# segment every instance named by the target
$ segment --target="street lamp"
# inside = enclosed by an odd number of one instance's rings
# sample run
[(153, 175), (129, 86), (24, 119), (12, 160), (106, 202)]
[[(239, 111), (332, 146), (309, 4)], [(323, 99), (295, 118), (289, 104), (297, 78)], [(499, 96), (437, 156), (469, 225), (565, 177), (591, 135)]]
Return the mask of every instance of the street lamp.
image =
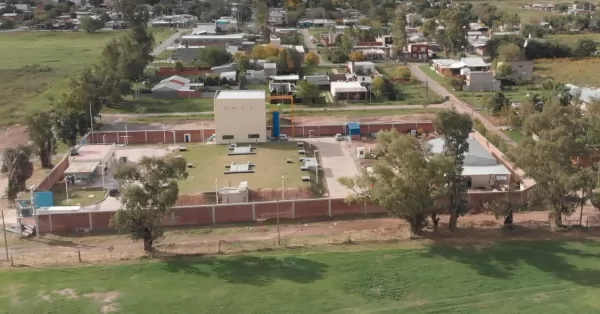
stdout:
[(284, 185), (285, 175), (282, 175), (281, 180), (281, 186), (282, 190), (281, 192), (282, 200), (286, 199), (285, 198), (285, 189)]
[(215, 190), (216, 200), (216, 204), (220, 203), (219, 202), (218, 189), (218, 179), (215, 179)]

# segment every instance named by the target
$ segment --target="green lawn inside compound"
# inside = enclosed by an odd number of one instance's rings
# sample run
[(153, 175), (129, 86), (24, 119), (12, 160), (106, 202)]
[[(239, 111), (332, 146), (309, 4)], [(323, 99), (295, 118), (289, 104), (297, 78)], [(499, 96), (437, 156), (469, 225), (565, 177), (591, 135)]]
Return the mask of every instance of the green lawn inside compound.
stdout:
[[(48, 107), (52, 99), (58, 99), (65, 93), (69, 91), (69, 77), (76, 75), (80, 70), (97, 62), (105, 45), (112, 39), (123, 35), (127, 31), (104, 31), (91, 34), (84, 32), (55, 32), (21, 31), (0, 33), (0, 125), (23, 123), (23, 118), (31, 111), (42, 110)], [(172, 34), (172, 30), (153, 31), (157, 44)], [(36, 64), (46, 69), (40, 71), (30, 67)]]
[(59, 313), (63, 314), (110, 313), (324, 313), (477, 313), (494, 314), (517, 313), (598, 313), (600, 309), (600, 247), (597, 241), (549, 242), (510, 242), (487, 247), (434, 245), (420, 249), (405, 249), (385, 246), (365, 251), (330, 252), (326, 249), (288, 252), (277, 252), (231, 256), (212, 256), (175, 258), (159, 262), (140, 262), (129, 264), (75, 268), (33, 269), (15, 269), (3, 272), (0, 278), (0, 307), (3, 313)]

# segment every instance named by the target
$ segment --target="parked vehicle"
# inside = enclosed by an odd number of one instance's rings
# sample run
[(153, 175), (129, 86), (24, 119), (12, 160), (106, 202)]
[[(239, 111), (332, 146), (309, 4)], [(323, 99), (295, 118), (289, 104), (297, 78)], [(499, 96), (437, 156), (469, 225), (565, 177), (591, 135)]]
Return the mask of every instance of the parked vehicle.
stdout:
[(344, 137), (340, 134), (339, 133), (335, 135), (335, 140), (338, 141), (343, 141), (344, 139)]

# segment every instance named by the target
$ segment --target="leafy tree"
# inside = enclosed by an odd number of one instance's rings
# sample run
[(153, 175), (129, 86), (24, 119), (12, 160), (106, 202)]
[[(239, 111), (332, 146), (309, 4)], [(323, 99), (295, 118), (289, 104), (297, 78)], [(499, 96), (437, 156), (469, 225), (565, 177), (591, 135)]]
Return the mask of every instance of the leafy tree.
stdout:
[(509, 77), (512, 73), (512, 68), (510, 63), (506, 62), (498, 62), (495, 70), (496, 71), (495, 76), (499, 78), (505, 78)]
[(452, 231), (456, 230), (458, 218), (467, 211), (468, 205), (464, 198), (467, 191), (467, 184), (462, 176), (464, 160), (464, 155), (468, 152), (469, 148), (467, 140), (473, 128), (473, 122), (467, 114), (462, 114), (452, 110), (443, 110), (437, 114), (434, 124), (436, 129), (441, 135), (445, 142), (444, 151), (444, 155), (452, 160), (453, 167), (451, 171), (447, 172), (446, 179), (446, 183), (448, 187), (449, 209), (450, 214), (449, 229)]
[(43, 168), (52, 168), (52, 156), (55, 152), (57, 143), (56, 138), (53, 132), (53, 120), (52, 113), (48, 111), (38, 112), (31, 114), (26, 117), (26, 123), (30, 140), (33, 142), (33, 147), (34, 151), (40, 159), (41, 164)]
[(484, 99), (484, 103), (488, 109), (490, 111), (491, 111), (494, 116), (499, 116), (503, 109), (510, 106), (510, 100), (501, 92), (496, 92), (493, 94), (485, 97)]
[(187, 178), (187, 164), (185, 158), (156, 158), (145, 157), (136, 165), (124, 165), (117, 170), (115, 177), (121, 188), (122, 208), (117, 211), (111, 223), (120, 232), (135, 240), (143, 240), (145, 251), (149, 252), (153, 250), (155, 241), (163, 236), (162, 222), (164, 217), (177, 201), (179, 190), (177, 180)]
[(361, 51), (354, 51), (349, 54), (349, 60), (352, 61), (362, 61), (366, 60), (366, 58), (363, 52)]
[(85, 135), (88, 131), (90, 126), (89, 113), (84, 109), (67, 102), (69, 100), (64, 100), (53, 105), (53, 119), (52, 121), (57, 138), (61, 140), (66, 144), (70, 146), (73, 146), (77, 144), (77, 137)]
[(199, 56), (199, 61), (203, 64), (211, 67), (223, 65), (231, 61), (231, 54), (226, 51), (225, 47), (219, 46), (211, 46), (200, 49)]
[(0, 29), (13, 29), (15, 26), (15, 22), (11, 19), (4, 18), (0, 18)]
[(574, 99), (568, 87), (563, 84), (556, 81), (550, 80), (545, 80), (541, 85), (542, 94), (540, 99), (545, 103), (556, 101), (556, 103), (562, 106), (567, 106)]
[(280, 49), (278, 54), (276, 64), (277, 62), (277, 72), (280, 74), (298, 73), (302, 66), (303, 61), (303, 57), (300, 53), (295, 50), (289, 49)]
[(406, 15), (403, 9), (399, 9), (395, 11), (395, 16), (393, 26), (393, 34), (392, 32), (393, 37), (395, 54), (399, 55), (403, 52), (406, 45), (407, 40), (406, 29)]
[(395, 216), (409, 223), (413, 233), (420, 233), (425, 226), (428, 216), (436, 213), (436, 200), (447, 194), (445, 183), (445, 174), (452, 171), (452, 160), (442, 155), (433, 155), (427, 144), (412, 136), (399, 134), (396, 130), (380, 131), (377, 137), (377, 146), (376, 150), (380, 153), (373, 165), (373, 174), (364, 171), (356, 177), (348, 178), (339, 178), (341, 183), (355, 192), (347, 200), (351, 202), (357, 201), (361, 202), (368, 201), (386, 209), (390, 215)]
[(310, 66), (316, 66), (318, 65), (320, 61), (320, 57), (313, 51), (311, 51), (306, 55), (305, 60), (306, 64)]
[(466, 33), (468, 26), (469, 19), (468, 14), (463, 11), (458, 7), (452, 7), (441, 11), (439, 18), (443, 27), (443, 29), (436, 31), (436, 37), (435, 35), (436, 42), (440, 45), (447, 56), (456, 56), (468, 45)]
[(177, 72), (181, 72), (185, 70), (185, 68), (182, 62), (179, 61), (175, 62), (175, 63), (174, 67)]
[(524, 131), (538, 135), (537, 141), (528, 138), (520, 142), (517, 147), (509, 152), (511, 157), (528, 175), (536, 181), (535, 193), (538, 198), (550, 211), (549, 215), (553, 223), (558, 226), (562, 224), (562, 216), (572, 214), (581, 200), (578, 192), (588, 185), (579, 165), (572, 161), (574, 157), (586, 155), (586, 138), (587, 128), (582, 126), (585, 121), (582, 117), (580, 108), (576, 106), (562, 106), (556, 101), (551, 101), (544, 104), (544, 110), (531, 115), (524, 121)]
[(93, 19), (89, 17), (81, 18), (81, 22), (80, 27), (86, 31), (88, 33), (93, 33), (103, 28), (105, 23), (101, 20), (97, 19)]
[(597, 44), (594, 40), (588, 39), (582, 38), (584, 39), (579, 39), (574, 49), (573, 54), (578, 57), (585, 57), (590, 56), (597, 51)]
[(382, 97), (384, 93), (387, 86), (385, 79), (379, 76), (378, 76), (374, 78), (373, 79), (371, 86), (371, 90), (376, 98), (376, 99), (380, 100)]
[(298, 83), (295, 94), (299, 97), (303, 99), (303, 102), (310, 104), (312, 104), (316, 98), (318, 98), (320, 94), (320, 90), (318, 86), (317, 85), (303, 80)]
[(499, 46), (498, 50), (498, 54), (497, 61), (502, 61), (506, 62), (524, 60), (524, 53), (521, 47), (520, 47), (514, 43), (508, 42)]
[(266, 0), (258, 0), (256, 4), (256, 15), (257, 25), (260, 29), (264, 39), (266, 43), (270, 43), (270, 30), (268, 26), (268, 13), (269, 11)]
[(33, 150), (27, 146), (21, 145), (15, 148), (7, 148), (3, 151), (1, 172), (8, 177), (7, 197), (12, 200), (16, 199), (18, 193), (26, 189), (26, 182), (33, 174), (33, 165), (30, 158), (33, 156)]
[(330, 56), (330, 61), (335, 64), (340, 64), (348, 62), (348, 55), (343, 52), (344, 51), (339, 50), (335, 50)]
[(234, 62), (236, 63), (237, 71), (240, 73), (246, 73), (246, 72), (250, 67), (250, 59), (245, 53), (241, 52), (236, 52), (233, 58)]
[(496, 6), (487, 3), (484, 3), (473, 6), (471, 10), (472, 14), (476, 16), (479, 20), (489, 27), (493, 27), (493, 22), (500, 19), (500, 14)]

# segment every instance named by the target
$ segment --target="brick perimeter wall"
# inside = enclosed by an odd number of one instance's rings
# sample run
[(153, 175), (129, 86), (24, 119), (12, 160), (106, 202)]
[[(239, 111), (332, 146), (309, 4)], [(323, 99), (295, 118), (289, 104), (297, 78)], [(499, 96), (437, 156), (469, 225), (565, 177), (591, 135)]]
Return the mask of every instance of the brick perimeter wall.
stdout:
[[(158, 143), (173, 143), (173, 132), (175, 132), (175, 142), (179, 143), (183, 143), (185, 134), (190, 134), (192, 142), (200, 142), (206, 139), (215, 133), (215, 129), (202, 129), (181, 130), (157, 130), (115, 131), (106, 131), (96, 132), (88, 136), (86, 140), (86, 144), (112, 143), (123, 144), (126, 135), (129, 144)], [(322, 136), (332, 136), (338, 133), (345, 133), (345, 126), (341, 124), (337, 125), (305, 126), (282, 126), (280, 129), (281, 133), (297, 137)], [(366, 135), (377, 132), (381, 130), (388, 130), (393, 128), (402, 133), (406, 133), (414, 129), (420, 129), (426, 132), (432, 132), (434, 128), (431, 122), (406, 122), (404, 123), (378, 123), (360, 124), (361, 134)], [(272, 128), (269, 125), (267, 134), (271, 133)]]

